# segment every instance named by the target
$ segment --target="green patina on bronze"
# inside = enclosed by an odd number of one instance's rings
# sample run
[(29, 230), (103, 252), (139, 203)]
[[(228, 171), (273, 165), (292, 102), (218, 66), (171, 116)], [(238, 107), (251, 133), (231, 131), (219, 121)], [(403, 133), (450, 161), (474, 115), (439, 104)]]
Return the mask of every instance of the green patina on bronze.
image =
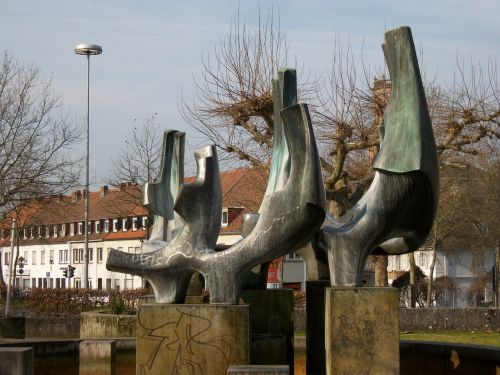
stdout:
[(382, 46), (392, 81), (391, 99), (384, 113), (384, 123), (381, 129), (381, 148), (374, 164), (374, 169), (398, 173), (414, 171), (422, 171), (428, 178), (433, 190), (437, 190), (437, 156), (431, 121), (419, 70), (417, 58), (410, 28), (406, 26), (389, 31), (385, 35), (385, 42)]

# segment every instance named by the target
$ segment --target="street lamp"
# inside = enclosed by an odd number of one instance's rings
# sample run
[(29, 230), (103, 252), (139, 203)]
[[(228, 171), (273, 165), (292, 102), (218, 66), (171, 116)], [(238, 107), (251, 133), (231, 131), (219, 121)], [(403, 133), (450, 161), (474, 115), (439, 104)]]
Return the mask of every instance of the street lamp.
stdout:
[(79, 55), (87, 55), (87, 84), (86, 129), (86, 145), (85, 149), (86, 169), (85, 192), (85, 213), (84, 236), (85, 240), (84, 249), (84, 255), (83, 282), (84, 288), (88, 288), (88, 254), (89, 230), (88, 226), (89, 216), (89, 98), (90, 94), (89, 90), (90, 74), (90, 55), (98, 55), (102, 53), (102, 47), (98, 45), (84, 44), (80, 44), (75, 47), (74, 52)]

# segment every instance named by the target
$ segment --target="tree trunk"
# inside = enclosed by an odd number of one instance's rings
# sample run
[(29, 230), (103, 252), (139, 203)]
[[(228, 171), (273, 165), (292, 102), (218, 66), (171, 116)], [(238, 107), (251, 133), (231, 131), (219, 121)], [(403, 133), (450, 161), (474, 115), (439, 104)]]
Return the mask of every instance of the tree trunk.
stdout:
[(414, 252), (410, 252), (409, 254), (408, 252), (409, 270), (409, 276), (410, 280), (409, 281), (409, 290), (410, 308), (415, 308), (416, 306), (416, 293), (415, 272), (415, 261)]
[(433, 275), (435, 266), (436, 258), (436, 249), (439, 245), (439, 241), (434, 241), (434, 245), (432, 251), (432, 256), (430, 265), (429, 269), (428, 282), (427, 293), (426, 306), (428, 309), (431, 305), (431, 301), (433, 284)]
[(497, 309), (500, 305), (500, 290), (499, 292), (500, 282), (499, 278), (500, 276), (500, 241), (498, 241), (495, 250), (495, 272), (494, 279), (495, 285), (493, 286), (495, 291), (495, 306)]
[(379, 286), (383, 287), (388, 286), (388, 276), (387, 272), (388, 264), (388, 257), (383, 255), (379, 255), (381, 256), (374, 256), (373, 258), (374, 266), (375, 282), (375, 286)]

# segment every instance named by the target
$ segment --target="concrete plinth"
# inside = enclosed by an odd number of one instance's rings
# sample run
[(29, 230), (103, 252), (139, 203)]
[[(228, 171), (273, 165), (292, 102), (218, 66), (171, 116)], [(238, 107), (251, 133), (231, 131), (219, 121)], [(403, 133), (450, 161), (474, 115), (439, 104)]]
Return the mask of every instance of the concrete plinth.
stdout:
[(294, 353), (293, 342), (294, 336), (293, 313), (293, 303), (294, 305), (293, 292), (291, 289), (247, 289), (242, 291), (241, 298), (244, 302), (250, 305), (250, 323), (251, 341), (250, 364), (255, 365), (288, 365), (292, 374), (293, 372), (294, 360)]
[(328, 375), (339, 374), (382, 374), (386, 375), (399, 374), (399, 329), (398, 306), (398, 291), (394, 288), (343, 288), (337, 287), (325, 289), (325, 335), (326, 367)]
[(174, 304), (145, 304), (140, 306), (138, 313), (136, 357), (136, 373), (142, 375), (172, 374), (215, 375), (226, 375), (229, 365), (249, 364), (249, 305), (214, 305), (202, 304), (196, 305)]
[(325, 338), (325, 289), (330, 287), (330, 280), (306, 281), (306, 364), (307, 374), (322, 375), (326, 375)]
[(289, 375), (290, 371), (288, 365), (250, 365), (248, 366), (230, 366), (227, 372), (227, 375)]
[(0, 349), (0, 374), (19, 375), (34, 375), (34, 352), (33, 348), (13, 347), (4, 347)]
[(90, 340), (80, 342), (79, 371), (79, 375), (93, 375), (97, 374), (104, 375), (116, 375), (116, 345), (114, 340)]

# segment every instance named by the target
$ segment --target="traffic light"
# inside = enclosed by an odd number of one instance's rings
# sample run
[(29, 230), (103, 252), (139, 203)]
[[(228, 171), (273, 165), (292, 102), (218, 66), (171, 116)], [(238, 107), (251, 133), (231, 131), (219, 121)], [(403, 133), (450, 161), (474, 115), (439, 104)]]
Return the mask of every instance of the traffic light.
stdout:
[(70, 278), (72, 278), (74, 275), (74, 270), (77, 268), (70, 266), (68, 266), (68, 271), (69, 269), (68, 276)]
[(63, 272), (64, 277), (67, 278), (68, 278), (68, 269), (64, 269)]

